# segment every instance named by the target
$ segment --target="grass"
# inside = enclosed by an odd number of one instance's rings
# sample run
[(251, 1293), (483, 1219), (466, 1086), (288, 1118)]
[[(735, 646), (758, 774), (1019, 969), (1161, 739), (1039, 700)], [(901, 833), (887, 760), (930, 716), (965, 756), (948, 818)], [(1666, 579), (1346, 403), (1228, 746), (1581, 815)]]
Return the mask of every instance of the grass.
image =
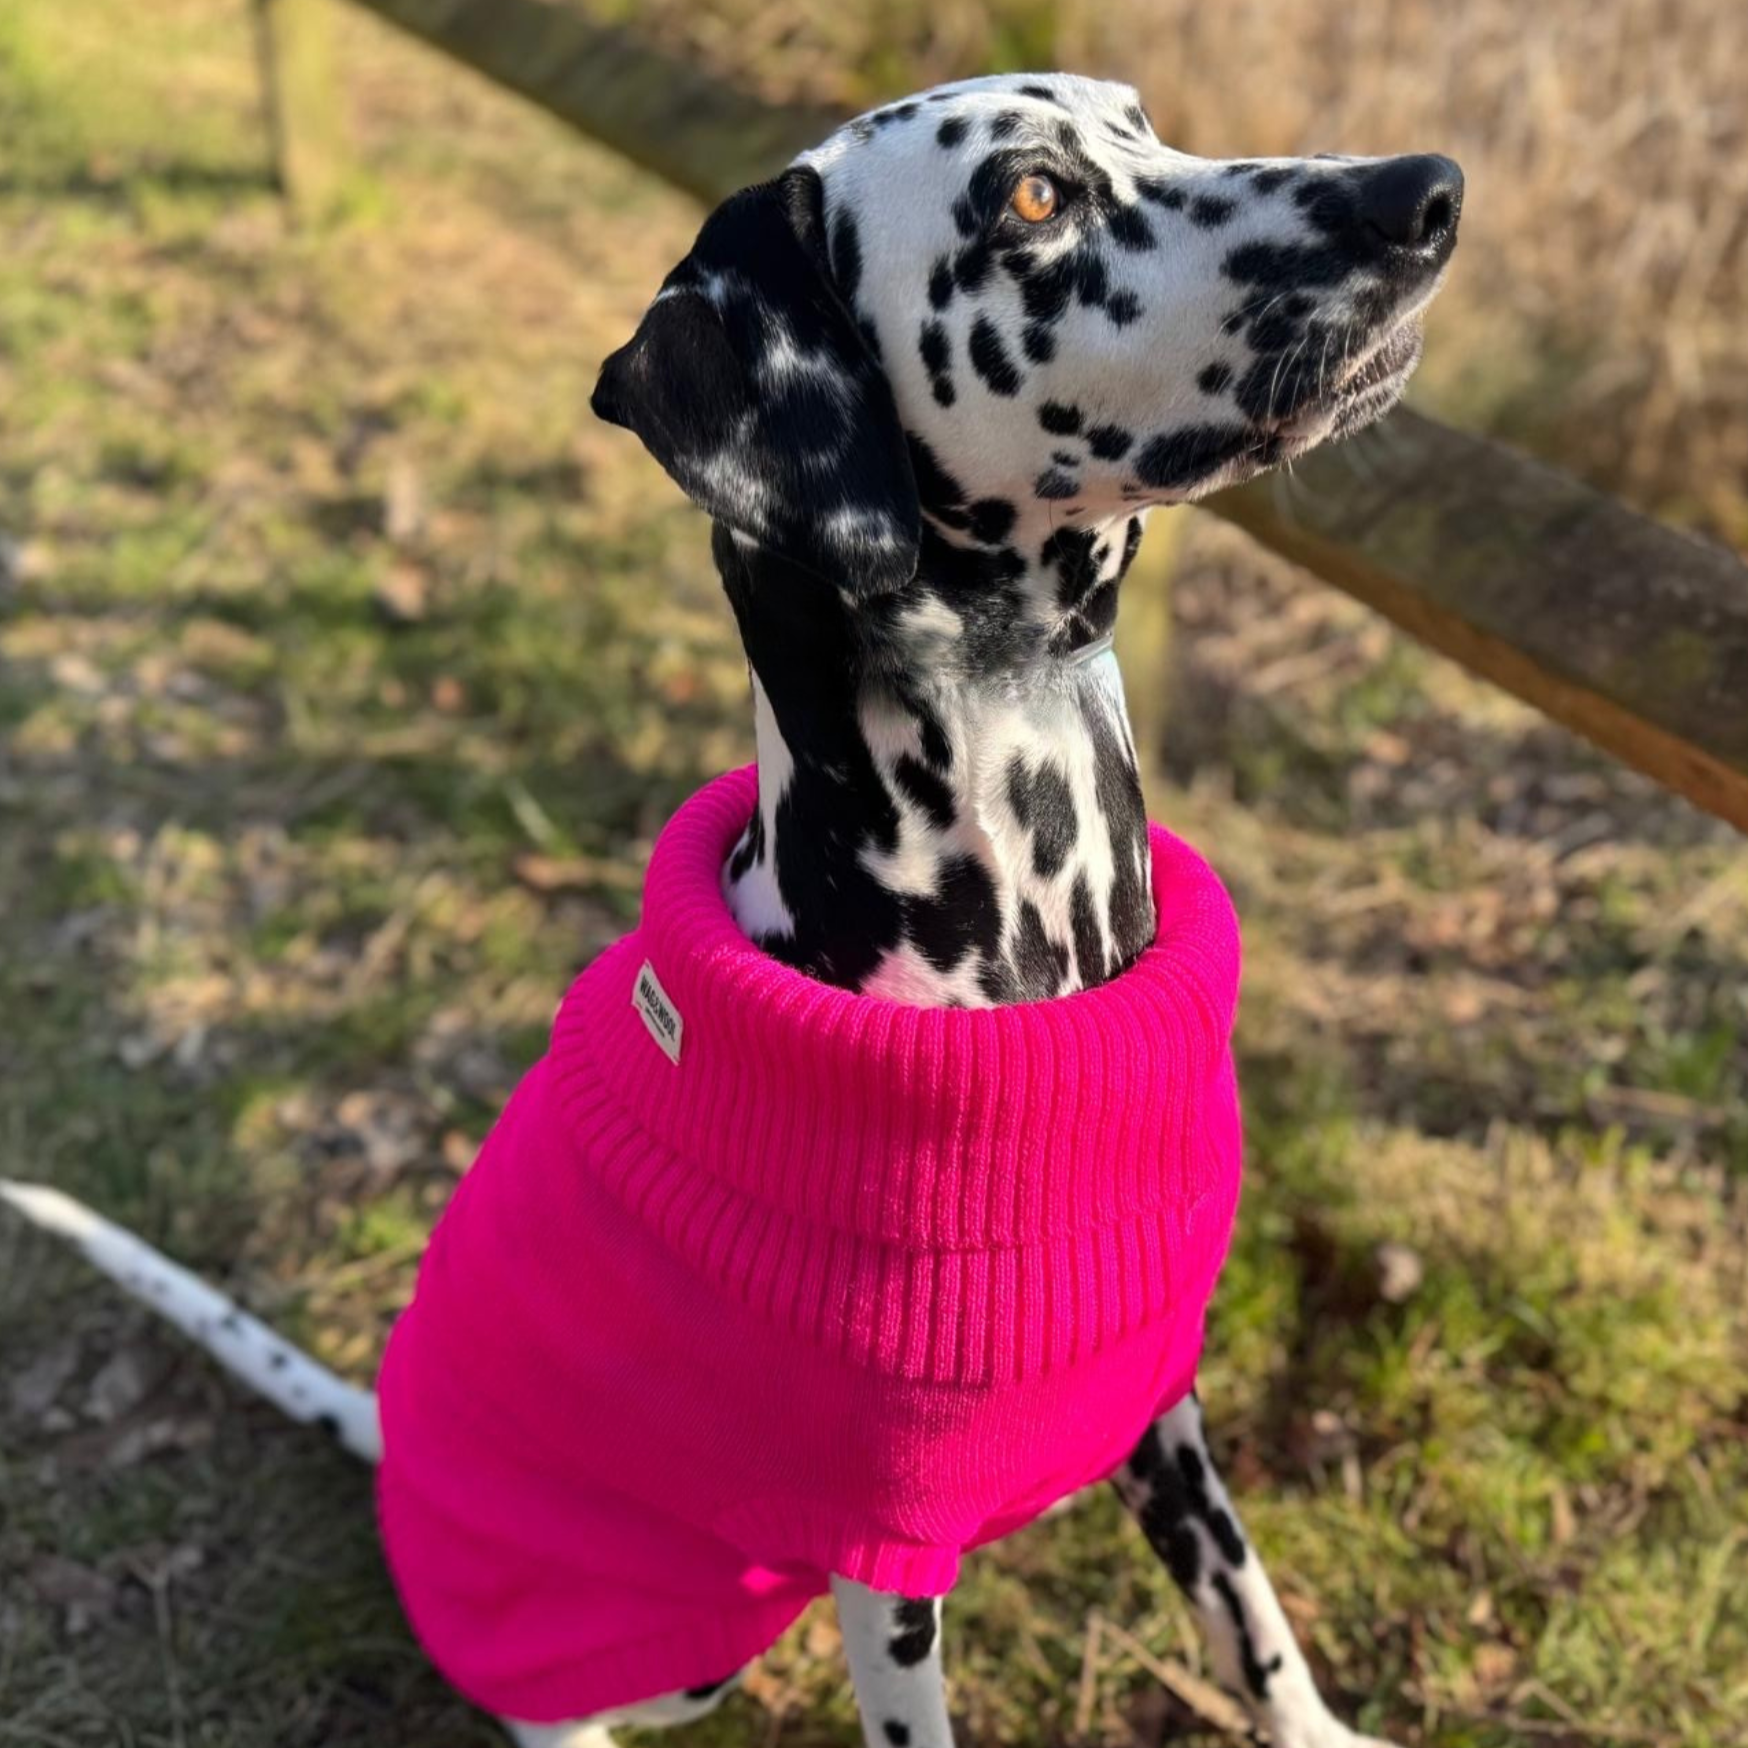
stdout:
[[(354, 1376), (368, 1377), (436, 1209), (543, 1033), (557, 989), (630, 916), (646, 844), (681, 794), (748, 750), (745, 678), (697, 522), (633, 445), (587, 419), (590, 381), (696, 223), (688, 207), (368, 23), (345, 27), (358, 179), (334, 227), (294, 233), (265, 190), (244, 10), (215, 0), (158, 0), (148, 34), (121, 0), (13, 0), (0, 33), (0, 1013), (0, 1171), (53, 1179), (146, 1232)], [(1748, 881), (1737, 841), (1212, 527), (1195, 530), (1178, 581), (1176, 665), (1154, 805), (1213, 855), (1238, 895), (1250, 945), (1241, 1039), (1252, 1165), (1240, 1238), (1216, 1308), (1205, 1393), (1235, 1487), (1321, 1673), (1350, 1714), (1413, 1745), (1741, 1744), (1748, 1707), (1748, 1264)], [(250, 1401), (49, 1245), (0, 1229), (0, 1744), (241, 1748), (494, 1742), (494, 1731), (443, 1690), (402, 1627), (374, 1549), (365, 1476)], [(975, 1559), (953, 1613), (954, 1699), (968, 1744), (1211, 1742), (1144, 1667), (1200, 1659), (1182, 1605), (1103, 1495)], [(830, 1618), (816, 1611), (690, 1741), (823, 1747), (855, 1740)], [(1434, 329), (1434, 381), (1476, 341), (1459, 302)], [(1382, 1245), (1412, 1251), (1418, 1287), (1386, 1291)]]

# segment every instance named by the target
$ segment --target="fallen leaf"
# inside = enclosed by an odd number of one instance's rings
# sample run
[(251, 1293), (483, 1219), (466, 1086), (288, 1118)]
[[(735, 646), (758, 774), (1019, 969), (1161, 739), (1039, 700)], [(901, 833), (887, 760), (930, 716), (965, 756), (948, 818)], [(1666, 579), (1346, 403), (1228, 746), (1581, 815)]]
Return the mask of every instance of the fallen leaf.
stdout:
[(1410, 1246), (1396, 1241), (1385, 1241), (1377, 1246), (1374, 1254), (1379, 1296), (1389, 1304), (1403, 1304), (1418, 1291), (1424, 1280), (1425, 1268), (1420, 1254)]
[(91, 1380), (82, 1407), (87, 1418), (100, 1424), (106, 1424), (131, 1411), (145, 1399), (166, 1368), (163, 1360), (153, 1358), (139, 1346), (129, 1345), (118, 1349), (107, 1358)]
[(419, 470), (410, 458), (400, 455), (390, 466), (384, 494), (383, 529), (388, 539), (397, 544), (405, 544), (417, 536), (426, 520), (425, 497)]
[(1483, 1643), (1474, 1652), (1473, 1666), (1475, 1677), (1484, 1692), (1496, 1691), (1509, 1683), (1517, 1667), (1517, 1653), (1511, 1646), (1498, 1643)]
[(373, 594), (373, 602), (381, 616), (391, 625), (404, 626), (416, 624), (424, 620), (429, 612), (429, 577), (422, 567), (405, 560), (393, 564), (378, 581)]
[(50, 1553), (39, 1557), (30, 1568), (28, 1582), (39, 1601), (63, 1611), (66, 1630), (73, 1635), (82, 1634), (114, 1611), (118, 1598), (118, 1585), (97, 1569)]
[(346, 1094), (335, 1107), (332, 1141), (336, 1148), (361, 1153), (373, 1178), (388, 1181), (427, 1153), (426, 1110), (421, 1104), (403, 1095), (387, 1091), (359, 1090)]
[(50, 1408), (79, 1365), (80, 1346), (76, 1337), (66, 1337), (49, 1346), (13, 1377), (9, 1389), (9, 1401), (14, 1414), (29, 1420), (36, 1420)]

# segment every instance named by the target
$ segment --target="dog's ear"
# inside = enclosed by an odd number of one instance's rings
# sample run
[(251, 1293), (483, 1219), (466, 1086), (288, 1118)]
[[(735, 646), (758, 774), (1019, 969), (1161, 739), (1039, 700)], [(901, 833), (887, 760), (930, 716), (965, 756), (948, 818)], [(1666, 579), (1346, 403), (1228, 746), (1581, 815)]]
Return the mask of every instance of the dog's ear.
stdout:
[(591, 403), (597, 416), (632, 430), (679, 485), (714, 518), (850, 592), (897, 588), (916, 573), (921, 513), (907, 447), (886, 379), (868, 341), (832, 283), (824, 239), (823, 189), (817, 172), (799, 167), (729, 198), (708, 217), (689, 255), (670, 273), (631, 340), (605, 361)]

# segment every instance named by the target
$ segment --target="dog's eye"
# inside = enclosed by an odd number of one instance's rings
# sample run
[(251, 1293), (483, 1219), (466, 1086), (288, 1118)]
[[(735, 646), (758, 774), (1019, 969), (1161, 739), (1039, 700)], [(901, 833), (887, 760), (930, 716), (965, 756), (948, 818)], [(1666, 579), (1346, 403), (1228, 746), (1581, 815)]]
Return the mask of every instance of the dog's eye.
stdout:
[(1022, 219), (1030, 223), (1042, 223), (1055, 215), (1059, 204), (1058, 190), (1050, 178), (1039, 174), (1031, 174), (1022, 179), (1016, 187), (1010, 201), (1011, 209)]

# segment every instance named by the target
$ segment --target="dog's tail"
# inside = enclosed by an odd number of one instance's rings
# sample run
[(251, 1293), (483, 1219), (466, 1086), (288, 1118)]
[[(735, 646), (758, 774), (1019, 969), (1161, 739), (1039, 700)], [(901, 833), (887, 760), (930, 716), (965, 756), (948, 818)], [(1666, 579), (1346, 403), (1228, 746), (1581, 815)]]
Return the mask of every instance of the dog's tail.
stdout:
[(132, 1234), (53, 1188), (0, 1179), (0, 1197), (32, 1223), (71, 1242), (98, 1269), (183, 1331), (240, 1380), (298, 1422), (325, 1425), (348, 1451), (374, 1464), (381, 1458), (381, 1436), (375, 1395), (348, 1383), (290, 1344), (223, 1295)]

